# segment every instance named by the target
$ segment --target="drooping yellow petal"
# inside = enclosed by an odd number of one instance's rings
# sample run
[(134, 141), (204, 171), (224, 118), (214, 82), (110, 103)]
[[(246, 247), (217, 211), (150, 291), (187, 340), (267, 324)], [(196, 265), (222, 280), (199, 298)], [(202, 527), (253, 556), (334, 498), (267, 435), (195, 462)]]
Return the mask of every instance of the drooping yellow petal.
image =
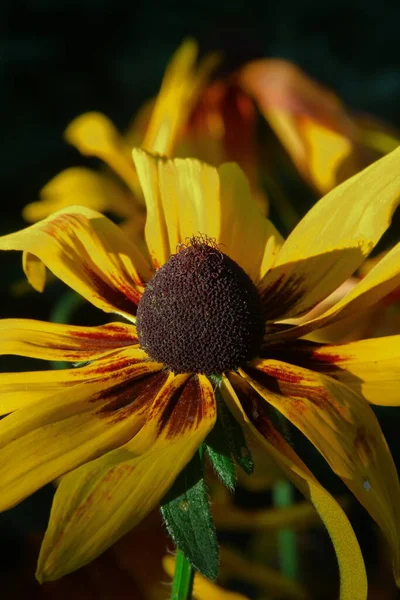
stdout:
[[(79, 368), (63, 369), (54, 369), (47, 371), (39, 371), (25, 372), (22, 377), (20, 372), (6, 373), (0, 373), (0, 384), (2, 392), (0, 398), (0, 415), (10, 413), (21, 408), (24, 409), (37, 401), (56, 394), (79, 383), (88, 383), (92, 381), (103, 380), (104, 386), (110, 377), (114, 377), (114, 373), (118, 370), (132, 366), (139, 362), (143, 362), (149, 359), (147, 354), (136, 346), (130, 346), (119, 350), (109, 350), (93, 362)], [(151, 362), (150, 368), (155, 368), (156, 363)]]
[(256, 403), (252, 403), (252, 389), (238, 375), (230, 374), (229, 380), (225, 377), (222, 384), (221, 391), (225, 401), (236, 418), (263, 447), (270, 457), (278, 463), (288, 477), (314, 505), (326, 527), (336, 551), (341, 583), (340, 600), (366, 600), (367, 594), (367, 582), (363, 557), (353, 530), (344, 512), (336, 501), (319, 483), (284, 438), (280, 435), (271, 422), (258, 408)]
[[(47, 483), (82, 464), (126, 443), (143, 425), (153, 397), (160, 387), (160, 376), (152, 374), (162, 369), (162, 364), (147, 362), (131, 363), (127, 352), (125, 357), (121, 358), (112, 365), (108, 364), (108, 370), (100, 377), (90, 379), (54, 395), (42, 398), (0, 420), (0, 481), (1, 489), (0, 510), (7, 510)], [(161, 382), (165, 379), (163, 373)]]
[(190, 112), (213, 71), (219, 62), (219, 57), (214, 54), (205, 58), (197, 69), (195, 65), (198, 51), (196, 41), (187, 38), (181, 45), (173, 56), (166, 70), (152, 113), (150, 121), (141, 147), (147, 150), (168, 156), (172, 155), (182, 129), (189, 117)]
[(185, 243), (194, 236), (204, 234), (213, 239), (219, 244), (222, 251), (238, 262), (254, 281), (258, 281), (267, 269), (271, 267), (282, 241), (279, 234), (270, 222), (262, 216), (256, 202), (252, 197), (248, 183), (243, 173), (237, 165), (227, 164), (217, 168), (193, 159), (182, 159), (168, 160), (134, 149), (133, 154), (148, 208), (148, 213), (145, 232), (148, 245), (155, 262), (160, 265), (164, 263), (172, 253), (176, 252), (178, 243)]
[(62, 210), (42, 221), (23, 230), (0, 238), (0, 250), (20, 250), (29, 252), (37, 257), (60, 279), (96, 306), (107, 312), (113, 312), (132, 318), (143, 289), (142, 279), (147, 280), (151, 278), (152, 272), (141, 252), (123, 234), (117, 226), (101, 214), (84, 207), (71, 207)]
[(135, 211), (128, 192), (114, 182), (110, 177), (83, 167), (73, 167), (60, 172), (44, 186), (40, 193), (41, 199), (25, 206), (23, 210), (23, 218), (28, 222), (33, 223), (45, 218), (60, 209), (73, 205), (82, 205), (103, 213), (108, 211), (122, 217), (128, 217)]
[[(239, 593), (226, 590), (213, 582), (207, 579), (198, 572), (195, 572), (193, 587), (193, 596), (194, 600), (248, 600), (248, 598)], [(175, 560), (173, 556), (169, 555), (164, 555), (162, 562), (164, 569), (168, 575), (172, 578), (175, 572)]]
[(32, 319), (5, 319), (0, 321), (0, 354), (9, 354), (49, 360), (56, 360), (74, 362), (93, 360), (108, 351), (123, 347), (137, 344), (138, 340), (135, 325), (117, 322), (95, 327), (77, 326), (31, 320)]
[(389, 225), (393, 212), (400, 200), (400, 150), (396, 150), (345, 182), (330, 192), (313, 207), (297, 226), (284, 243), (276, 259), (274, 267), (263, 279), (261, 287), (268, 319), (285, 319), (302, 315), (335, 290), (357, 269), (376, 244)]
[[(351, 120), (340, 100), (330, 91), (311, 79), (295, 65), (285, 60), (253, 60), (239, 71), (239, 82), (243, 87), (255, 100), (263, 114), (287, 151), (303, 177), (322, 193), (326, 193), (336, 185), (359, 170), (359, 163), (354, 155), (355, 147), (356, 126)], [(351, 160), (351, 165), (344, 165), (346, 160)]]
[(400, 335), (394, 335), (385, 337), (358, 341), (346, 344), (317, 346), (308, 350), (307, 354), (310, 361), (310, 367), (322, 372), (344, 383), (363, 396), (372, 404), (388, 406), (400, 406)]
[(125, 182), (135, 195), (135, 197), (138, 202), (142, 201), (136, 173), (129, 152), (129, 148), (125, 146), (124, 141), (112, 123), (105, 115), (95, 112), (90, 112), (81, 115), (72, 121), (68, 126), (65, 132), (65, 137), (68, 142), (73, 145), (84, 155), (93, 156), (100, 158), (112, 168), (121, 178)]
[[(141, 430), (128, 444), (82, 467), (64, 477), (57, 491), (39, 559), (37, 576), (40, 581), (55, 579), (88, 563), (136, 525), (159, 501), (170, 487), (177, 476), (191, 458), (215, 422), (216, 414), (215, 399), (211, 385), (205, 376), (199, 375), (188, 380), (189, 375), (176, 375), (170, 374), (147, 413), (147, 421)], [(185, 385), (177, 401), (175, 395)]]
[[(372, 410), (363, 397), (339, 382), (310, 370), (274, 360), (257, 359), (251, 363), (254, 370), (249, 374), (241, 372), (243, 376), (257, 392), (303, 432), (321, 453), (334, 471), (357, 497), (382, 529), (392, 548), (395, 578), (400, 584), (400, 487), (395, 465), (377, 420)], [(265, 381), (259, 374), (266, 375)]]

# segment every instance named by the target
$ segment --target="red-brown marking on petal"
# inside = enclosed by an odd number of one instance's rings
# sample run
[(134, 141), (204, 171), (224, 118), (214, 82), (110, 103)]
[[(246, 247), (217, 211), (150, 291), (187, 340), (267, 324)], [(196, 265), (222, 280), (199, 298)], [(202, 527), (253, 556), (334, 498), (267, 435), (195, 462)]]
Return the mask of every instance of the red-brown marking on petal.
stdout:
[(142, 295), (140, 291), (123, 282), (119, 281), (115, 278), (112, 285), (104, 280), (102, 277), (87, 265), (82, 265), (94, 288), (97, 294), (98, 299), (107, 301), (111, 305), (121, 310), (130, 314), (135, 315), (137, 310), (137, 306)]
[(358, 455), (362, 460), (364, 466), (370, 465), (372, 460), (374, 459), (375, 453), (374, 449), (376, 445), (374, 437), (368, 431), (365, 426), (360, 426), (357, 430), (356, 436), (354, 440), (354, 446)]
[(242, 406), (246, 414), (250, 421), (256, 428), (274, 447), (283, 449), (282, 439), (272, 422), (267, 413), (268, 409), (264, 401), (252, 387), (243, 380), (238, 383), (233, 379), (230, 380)]
[(198, 376), (193, 376), (187, 381), (182, 392), (178, 391), (170, 400), (161, 415), (159, 423), (160, 431), (164, 431), (167, 439), (171, 439), (177, 436), (183, 435), (188, 430), (192, 430), (198, 428), (203, 418), (212, 416), (215, 412), (215, 404), (214, 395), (209, 393), (208, 389), (204, 388), (201, 384)]
[(137, 344), (138, 338), (134, 328), (132, 326), (128, 329), (116, 323), (112, 323), (100, 326), (95, 329), (82, 331), (78, 330), (72, 330), (68, 332), (68, 335), (75, 338), (79, 338), (81, 345), (91, 345), (94, 340), (96, 343), (96, 349), (98, 345), (101, 345), (115, 347)]
[(289, 397), (293, 400), (293, 408), (295, 412), (303, 414), (307, 409), (307, 403), (302, 401), (303, 398), (321, 409), (325, 408), (330, 410), (334, 410), (343, 416), (346, 411), (334, 398), (323, 385), (315, 385), (312, 381), (304, 376), (289, 372), (290, 364), (287, 371), (279, 369), (274, 370), (267, 367), (246, 370), (254, 381), (274, 393)]
[(267, 321), (276, 319), (289, 311), (304, 295), (304, 278), (299, 276), (287, 278), (286, 274), (282, 273), (278, 279), (261, 291), (261, 300), (264, 308)]
[(100, 416), (109, 419), (113, 422), (119, 421), (137, 412), (150, 409), (152, 402), (163, 386), (168, 376), (168, 372), (163, 371), (151, 374), (138, 379), (124, 381), (103, 392), (101, 398), (103, 405), (97, 413)]

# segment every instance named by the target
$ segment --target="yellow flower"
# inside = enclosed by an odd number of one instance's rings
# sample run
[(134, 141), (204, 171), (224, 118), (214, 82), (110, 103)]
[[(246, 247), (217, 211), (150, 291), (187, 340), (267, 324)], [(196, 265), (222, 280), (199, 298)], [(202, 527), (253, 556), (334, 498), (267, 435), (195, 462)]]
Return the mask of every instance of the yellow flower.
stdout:
[(379, 525), (392, 548), (395, 577), (399, 581), (399, 530), (400, 490), (396, 469), (377, 420), (368, 403), (399, 404), (400, 338), (396, 336), (335, 346), (313, 344), (302, 337), (323, 326), (368, 308), (400, 284), (400, 244), (385, 256), (351, 292), (323, 314), (300, 324), (290, 322), (308, 311), (348, 279), (383, 235), (400, 196), (400, 151), (393, 152), (326, 195), (298, 225), (285, 242), (253, 201), (246, 177), (236, 164), (225, 164), (218, 168), (190, 159), (168, 159), (135, 149), (133, 157), (147, 206), (145, 234), (150, 260), (107, 218), (84, 206), (65, 209), (23, 230), (0, 238), (0, 249), (26, 251), (41, 261), (59, 278), (102, 311), (122, 316), (129, 322), (83, 327), (14, 319), (1, 321), (0, 352), (83, 364), (76, 369), (2, 374), (0, 409), (6, 416), (0, 423), (0, 509), (6, 510), (51, 480), (65, 474), (57, 490), (38, 565), (38, 579), (54, 579), (89, 562), (138, 523), (158, 503), (216, 423), (216, 387), (238, 421), (314, 505), (328, 529), (336, 549), (341, 575), (342, 599), (365, 599), (366, 581), (362, 557), (353, 530), (340, 506), (315, 478), (270, 420), (271, 405), (304, 433)]

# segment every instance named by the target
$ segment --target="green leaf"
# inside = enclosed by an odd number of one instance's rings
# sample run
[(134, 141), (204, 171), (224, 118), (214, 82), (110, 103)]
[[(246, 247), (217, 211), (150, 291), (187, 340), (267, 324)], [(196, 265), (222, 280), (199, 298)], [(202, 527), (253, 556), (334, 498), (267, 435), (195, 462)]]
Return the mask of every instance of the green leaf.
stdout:
[(246, 474), (251, 475), (253, 471), (254, 465), (251, 454), (246, 441), (242, 428), (227, 408), (217, 387), (215, 390), (218, 406), (218, 419), (221, 424), (227, 444), (236, 463), (244, 470)]
[(173, 486), (161, 503), (161, 513), (168, 531), (176, 546), (199, 572), (210, 579), (215, 580), (218, 574), (219, 566), (219, 555), (215, 529), (210, 510), (209, 498), (204, 484), (202, 460), (197, 452), (191, 461), (178, 477)]
[(232, 492), (235, 490), (236, 480), (236, 476), (235, 467), (232, 459), (232, 455), (230, 446), (220, 419), (218, 418), (214, 427), (207, 437), (204, 443), (205, 450), (215, 472), (223, 484)]

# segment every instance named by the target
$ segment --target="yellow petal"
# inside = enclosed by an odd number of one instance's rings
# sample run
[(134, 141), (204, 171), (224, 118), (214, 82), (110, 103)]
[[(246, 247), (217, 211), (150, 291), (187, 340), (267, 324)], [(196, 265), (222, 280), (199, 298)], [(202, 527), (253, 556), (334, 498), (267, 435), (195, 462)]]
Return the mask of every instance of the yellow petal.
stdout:
[(249, 63), (239, 71), (239, 81), (243, 88), (254, 98), (263, 114), (290, 155), (302, 175), (321, 192), (325, 193), (345, 178), (360, 169), (354, 157), (351, 157), (351, 167), (343, 170), (344, 162), (354, 150), (354, 140), (356, 133), (356, 128), (339, 99), (330, 91), (311, 79), (295, 65), (283, 60), (257, 60)]
[(300, 325), (294, 325), (277, 334), (268, 334), (268, 341), (274, 341), (277, 337), (281, 340), (288, 338), (303, 336), (310, 332), (330, 324), (365, 313), (367, 309), (379, 306), (379, 302), (390, 294), (400, 286), (400, 242), (386, 254), (349, 293), (319, 316), (308, 320)]
[(23, 270), (30, 284), (35, 290), (39, 292), (43, 292), (46, 282), (46, 268), (42, 261), (33, 254), (29, 252), (24, 251), (22, 256), (22, 260)]
[(187, 38), (181, 45), (175, 53), (167, 68), (152, 112), (151, 119), (141, 146), (147, 150), (168, 156), (172, 155), (181, 130), (188, 120), (190, 112), (212, 72), (220, 61), (217, 55), (210, 55), (204, 59), (197, 69), (195, 65), (198, 51), (196, 41)]
[(296, 227), (283, 245), (273, 268), (264, 278), (261, 284), (268, 319), (284, 319), (304, 314), (336, 289), (357, 269), (376, 244), (389, 225), (394, 211), (400, 199), (400, 149), (384, 157), (330, 192), (313, 207)]
[(132, 319), (142, 292), (142, 278), (149, 280), (152, 274), (147, 262), (135, 245), (125, 238), (120, 229), (107, 218), (96, 212), (84, 207), (72, 207), (62, 210), (42, 221), (23, 230), (0, 238), (0, 250), (20, 250), (29, 252), (38, 258), (60, 279), (96, 306), (107, 312), (118, 313)]
[[(189, 375), (170, 375), (155, 398), (151, 409), (147, 411), (147, 421), (139, 433), (126, 445), (80, 468), (64, 477), (57, 491), (39, 559), (37, 576), (40, 581), (55, 579), (88, 563), (136, 525), (160, 501), (179, 473), (191, 458), (215, 422), (216, 414), (215, 401), (212, 387), (206, 377), (199, 375), (188, 380)], [(175, 395), (185, 385), (178, 400)]]
[[(372, 410), (363, 397), (339, 382), (320, 374), (276, 360), (264, 360), (258, 359), (251, 364), (256, 370), (249, 375), (243, 372), (243, 376), (257, 392), (303, 432), (306, 436), (322, 454), (333, 470), (344, 482), (355, 495), (379, 525), (391, 545), (394, 557), (394, 570), (396, 579), (400, 584), (400, 487), (395, 465), (378, 422)], [(269, 377), (265, 381), (257, 374), (258, 370)]]
[(7, 510), (47, 483), (76, 467), (128, 442), (144, 423), (152, 398), (153, 390), (157, 391), (160, 386), (160, 376), (144, 377), (162, 369), (162, 364), (146, 362), (129, 363), (129, 355), (108, 366), (106, 374), (73, 386), (73, 390), (61, 388), (59, 393), (38, 400), (0, 420), (0, 510)]
[(311, 347), (307, 352), (307, 360), (310, 360), (310, 368), (314, 368), (342, 382), (364, 396), (372, 404), (388, 406), (400, 406), (400, 334), (386, 337), (363, 340), (341, 345), (326, 345)]
[(289, 478), (314, 505), (325, 525), (335, 548), (338, 561), (341, 584), (340, 600), (366, 600), (367, 594), (367, 582), (363, 557), (353, 530), (345, 514), (337, 502), (319, 483), (291, 447), (277, 431), (269, 420), (258, 412), (255, 404), (247, 413), (241, 403), (235, 391), (242, 389), (243, 396), (248, 396), (251, 391), (248, 386), (243, 388), (244, 381), (238, 376), (233, 374), (229, 378), (234, 382), (235, 390), (228, 378), (224, 378), (221, 390), (223, 396), (229, 408), (237, 419), (262, 446), (271, 458), (276, 461)]
[(122, 138), (112, 123), (105, 115), (95, 112), (89, 112), (78, 117), (70, 123), (65, 132), (65, 137), (68, 142), (73, 145), (84, 155), (93, 156), (100, 158), (110, 166), (121, 178), (125, 182), (135, 195), (138, 201), (142, 200), (138, 186), (137, 176), (129, 154), (129, 148), (125, 147), (124, 142)]
[(9, 354), (49, 360), (77, 362), (95, 359), (108, 351), (137, 344), (138, 340), (135, 326), (119, 322), (111, 323), (96, 327), (77, 326), (38, 321), (27, 319), (5, 319), (0, 321), (0, 354)]
[[(0, 398), (0, 414), (6, 414), (22, 408), (26, 408), (37, 401), (58, 393), (79, 383), (101, 380), (105, 382), (111, 377), (116, 370), (133, 365), (138, 362), (147, 361), (148, 357), (144, 351), (134, 346), (130, 346), (121, 350), (109, 350), (100, 358), (86, 366), (68, 369), (54, 369), (47, 371), (41, 371), (25, 372), (22, 377), (20, 372), (10, 373), (0, 373), (0, 384), (2, 392)], [(151, 368), (155, 367), (156, 363), (151, 363)]]
[(148, 211), (145, 233), (150, 251), (156, 264), (161, 265), (175, 252), (179, 243), (184, 243), (194, 236), (204, 234), (213, 239), (219, 244), (222, 251), (238, 262), (254, 281), (258, 281), (267, 269), (272, 265), (281, 243), (281, 237), (271, 223), (263, 217), (257, 204), (251, 195), (248, 183), (243, 173), (237, 165), (227, 164), (217, 168), (193, 159), (183, 159), (167, 160), (134, 148), (133, 155), (145, 197)]
[(28, 222), (33, 223), (47, 217), (58, 210), (73, 205), (82, 205), (103, 213), (108, 211), (123, 217), (128, 217), (134, 212), (133, 199), (128, 192), (123, 190), (122, 186), (118, 186), (111, 178), (82, 167), (72, 167), (61, 172), (46, 184), (40, 193), (41, 199), (25, 206), (23, 210), (23, 218)]
[[(195, 572), (193, 587), (193, 596), (194, 600), (248, 600), (248, 598), (239, 593), (229, 591), (223, 588), (202, 576), (199, 572)], [(173, 578), (175, 571), (175, 561), (174, 557), (170, 555), (163, 556), (162, 562), (164, 569), (169, 576)]]

